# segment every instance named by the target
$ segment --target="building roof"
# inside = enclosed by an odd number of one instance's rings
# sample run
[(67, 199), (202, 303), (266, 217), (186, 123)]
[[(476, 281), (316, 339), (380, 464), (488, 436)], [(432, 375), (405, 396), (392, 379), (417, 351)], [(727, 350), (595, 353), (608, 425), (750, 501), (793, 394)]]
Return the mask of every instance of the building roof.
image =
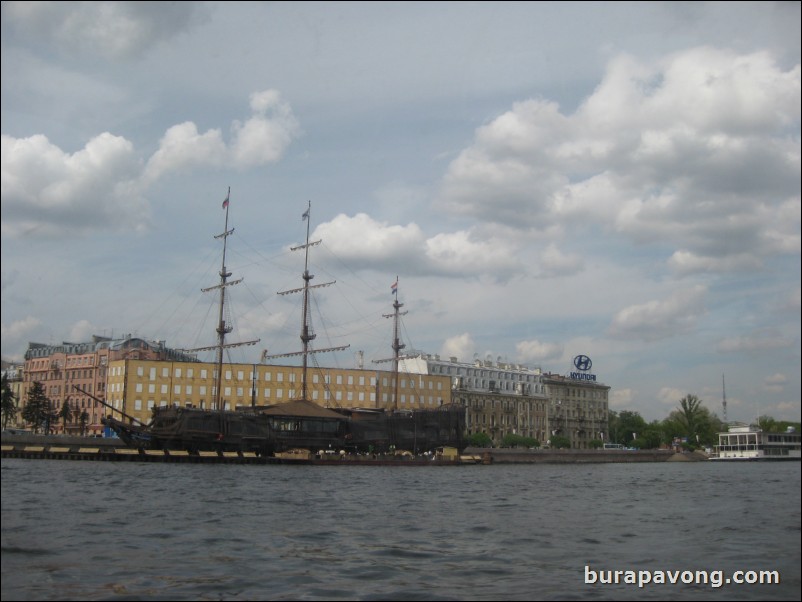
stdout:
[(343, 420), (347, 418), (341, 414), (320, 406), (308, 400), (299, 399), (290, 401), (267, 408), (260, 413), (271, 416), (279, 416), (311, 418), (325, 418)]

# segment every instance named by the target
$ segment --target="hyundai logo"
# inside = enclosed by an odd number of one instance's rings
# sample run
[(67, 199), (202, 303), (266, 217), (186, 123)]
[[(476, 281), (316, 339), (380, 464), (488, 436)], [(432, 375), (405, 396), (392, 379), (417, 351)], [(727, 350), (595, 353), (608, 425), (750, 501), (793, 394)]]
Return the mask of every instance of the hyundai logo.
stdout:
[(584, 355), (578, 355), (573, 358), (573, 363), (577, 370), (584, 371), (589, 371), (592, 366), (592, 361), (588, 356)]

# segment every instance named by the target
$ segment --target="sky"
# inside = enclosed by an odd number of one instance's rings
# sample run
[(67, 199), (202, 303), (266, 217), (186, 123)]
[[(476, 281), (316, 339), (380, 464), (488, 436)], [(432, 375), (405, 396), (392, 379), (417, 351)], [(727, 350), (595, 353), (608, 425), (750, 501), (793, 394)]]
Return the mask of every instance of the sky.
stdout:
[(226, 361), (258, 363), (262, 355), (300, 351), (301, 297), (276, 293), (302, 286), (303, 251), (290, 251), (310, 234), (309, 267), (316, 285), (310, 311), (318, 349), (349, 344), (347, 351), (315, 354), (321, 366), (387, 368), (375, 362), (392, 357), (392, 283), (405, 307), (399, 333), (406, 349), (470, 361), (489, 358), (567, 375), (577, 354), (590, 356), (597, 380), (610, 386), (610, 409), (636, 411), (648, 420), (662, 420), (690, 393), (722, 419), (725, 392), (728, 420), (748, 421), (765, 414), (784, 420), (800, 421), (800, 2), (633, 2), (611, 3), (427, 2), (2, 2), (2, 358), (21, 362), (30, 342), (49, 344), (129, 334), (184, 349), (214, 345), (219, 298), (204, 289), (219, 283), (226, 213), (221, 204), (230, 191), (226, 268), (242, 283), (227, 288), (228, 342), (259, 340), (255, 345), (232, 348)]

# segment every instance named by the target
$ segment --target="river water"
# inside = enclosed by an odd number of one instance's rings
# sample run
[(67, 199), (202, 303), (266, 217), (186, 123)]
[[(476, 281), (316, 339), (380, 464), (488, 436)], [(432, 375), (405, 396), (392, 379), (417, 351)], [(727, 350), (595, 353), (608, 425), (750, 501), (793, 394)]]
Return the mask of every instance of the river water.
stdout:
[[(800, 600), (801, 463), (729, 463), (699, 462), (575, 465), (512, 465), (441, 467), (251, 466), (92, 462), (2, 459), (2, 600), (572, 600)], [(776, 571), (780, 584), (735, 584), (736, 570), (743, 580), (758, 580), (758, 571)], [(642, 585), (624, 582), (637, 573)]]

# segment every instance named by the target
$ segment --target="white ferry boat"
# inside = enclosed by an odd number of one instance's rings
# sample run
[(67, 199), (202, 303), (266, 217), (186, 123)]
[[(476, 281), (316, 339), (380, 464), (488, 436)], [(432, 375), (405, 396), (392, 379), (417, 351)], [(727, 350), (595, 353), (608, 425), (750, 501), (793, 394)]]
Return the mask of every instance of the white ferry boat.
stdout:
[(801, 443), (802, 436), (791, 427), (784, 433), (764, 432), (759, 427), (740, 424), (729, 425), (729, 431), (719, 433), (719, 442), (710, 458), (712, 460), (802, 460)]

